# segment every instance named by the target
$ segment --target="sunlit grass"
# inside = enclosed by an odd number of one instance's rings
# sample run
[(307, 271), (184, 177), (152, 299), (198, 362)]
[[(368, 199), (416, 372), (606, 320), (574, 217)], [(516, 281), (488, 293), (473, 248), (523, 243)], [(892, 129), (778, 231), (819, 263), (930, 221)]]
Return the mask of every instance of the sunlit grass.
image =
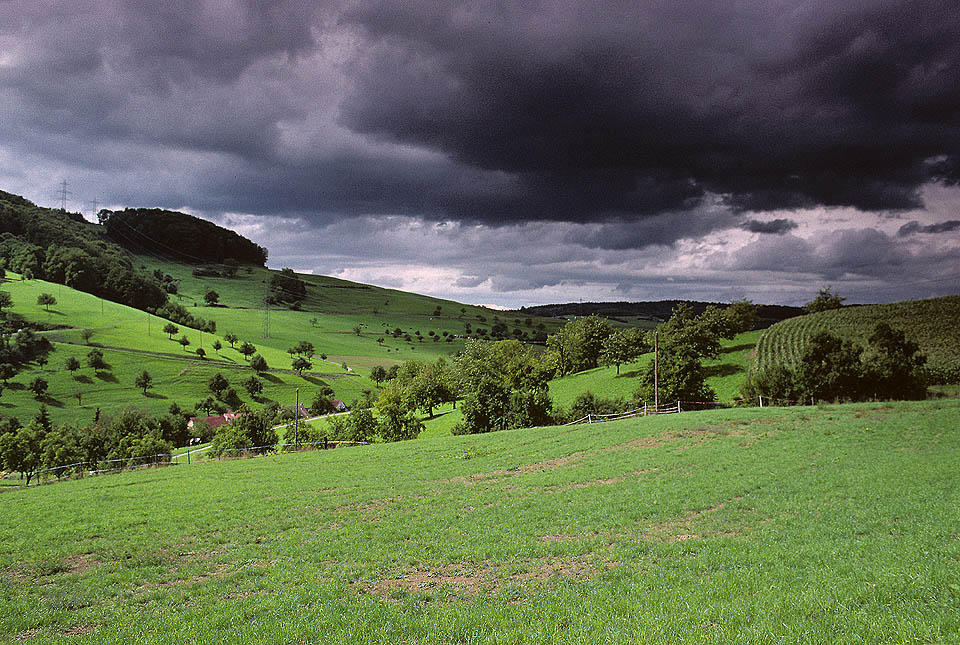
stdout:
[(702, 412), (601, 424), (442, 438), (141, 471), (0, 493), (0, 638), (45, 642), (74, 634), (84, 642), (495, 642), (814, 642), (953, 642), (960, 638), (960, 556), (956, 502), (960, 495), (960, 403), (941, 402)]

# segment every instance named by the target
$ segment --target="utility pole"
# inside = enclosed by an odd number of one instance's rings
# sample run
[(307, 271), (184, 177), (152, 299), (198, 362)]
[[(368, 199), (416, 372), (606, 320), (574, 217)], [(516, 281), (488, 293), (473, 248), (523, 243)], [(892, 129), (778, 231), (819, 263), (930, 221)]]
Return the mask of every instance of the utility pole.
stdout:
[(655, 330), (655, 343), (654, 362), (654, 366), (655, 406), (658, 410), (659, 405), (658, 388), (658, 332), (659, 331)]
[(265, 280), (264, 307), (264, 314), (262, 332), (262, 338), (270, 338), (269, 326), (270, 298), (269, 282)]
[(298, 426), (300, 413), (299, 398), (299, 388), (296, 388), (295, 411), (295, 450), (298, 450), (299, 441), (298, 440)]

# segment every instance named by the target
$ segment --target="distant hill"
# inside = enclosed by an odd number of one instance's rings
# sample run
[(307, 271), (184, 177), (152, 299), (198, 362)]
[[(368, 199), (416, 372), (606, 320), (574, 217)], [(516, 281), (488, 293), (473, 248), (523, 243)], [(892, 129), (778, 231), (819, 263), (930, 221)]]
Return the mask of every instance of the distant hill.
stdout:
[(103, 210), (97, 215), (111, 240), (133, 252), (154, 254), (191, 264), (220, 263), (231, 260), (240, 263), (264, 266), (267, 259), (267, 250), (234, 231), (219, 226), (211, 222), (183, 213), (158, 209), (146, 209), (138, 208), (119, 211)]
[(960, 383), (960, 295), (932, 299), (907, 301), (893, 304), (854, 306), (792, 318), (771, 326), (763, 335), (757, 345), (754, 368), (780, 363), (792, 366), (796, 365), (808, 339), (818, 331), (826, 331), (864, 343), (877, 323), (884, 322), (904, 331), (908, 338), (918, 342), (937, 383)]
[[(690, 305), (698, 316), (710, 305), (726, 308), (730, 304), (695, 301), (665, 300), (661, 301), (627, 302), (596, 302), (555, 304), (524, 307), (519, 310), (519, 314), (552, 317), (586, 316), (594, 314), (613, 320), (625, 323), (647, 322), (658, 323), (669, 319), (672, 311), (677, 304), (684, 303)], [(765, 328), (777, 322), (803, 314), (803, 308), (778, 305), (758, 305), (759, 323), (757, 328)]]

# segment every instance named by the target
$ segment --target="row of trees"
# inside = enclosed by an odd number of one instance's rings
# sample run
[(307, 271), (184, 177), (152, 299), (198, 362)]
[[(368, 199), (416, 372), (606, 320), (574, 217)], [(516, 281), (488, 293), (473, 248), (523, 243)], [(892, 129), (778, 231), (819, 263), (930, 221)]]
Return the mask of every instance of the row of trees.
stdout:
[(187, 428), (188, 415), (173, 404), (169, 414), (156, 417), (151, 417), (138, 410), (128, 409), (112, 417), (100, 416), (99, 411), (92, 424), (83, 426), (72, 423), (56, 424), (52, 422), (45, 406), (41, 406), (37, 415), (24, 425), (15, 417), (4, 419), (0, 424), (0, 469), (21, 473), (29, 483), (39, 470), (74, 464), (84, 464), (71, 469), (59, 469), (56, 476), (62, 477), (107, 460), (120, 460), (121, 464), (134, 464), (143, 458), (169, 454), (175, 446), (186, 445), (190, 438)]

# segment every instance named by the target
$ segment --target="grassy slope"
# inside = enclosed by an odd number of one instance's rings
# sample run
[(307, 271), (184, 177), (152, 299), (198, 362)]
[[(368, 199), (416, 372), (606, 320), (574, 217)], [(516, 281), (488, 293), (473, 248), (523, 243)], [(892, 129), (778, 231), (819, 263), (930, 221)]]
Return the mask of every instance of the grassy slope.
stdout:
[[(550, 394), (558, 404), (569, 407), (580, 393), (589, 390), (599, 397), (622, 397), (629, 400), (638, 386), (638, 378), (642, 369), (652, 361), (652, 354), (646, 354), (634, 363), (621, 366), (619, 376), (616, 367), (601, 367), (550, 381)], [(708, 383), (715, 391), (719, 402), (730, 402), (738, 393), (753, 359), (754, 346), (764, 331), (753, 331), (739, 335), (730, 341), (722, 341), (723, 348), (719, 357), (704, 362), (708, 377)]]
[(788, 319), (769, 328), (758, 343), (755, 367), (761, 367), (780, 361), (790, 365), (797, 364), (806, 340), (816, 332), (824, 330), (865, 343), (877, 323), (885, 322), (906, 332), (907, 336), (918, 343), (925, 354), (931, 367), (956, 370), (960, 371), (960, 295), (940, 298), (882, 305), (856, 306)]
[[(207, 395), (206, 383), (218, 370), (224, 373), (244, 400), (250, 400), (239, 383), (250, 375), (243, 357), (222, 340), (224, 334), (233, 333), (255, 345), (273, 370), (264, 379), (264, 397), (292, 405), (297, 387), (302, 401), (309, 402), (320, 387), (329, 383), (338, 398), (351, 402), (374, 383), (367, 377), (373, 365), (388, 365), (410, 359), (430, 360), (462, 350), (464, 340), (434, 342), (429, 334), (462, 334), (466, 322), (490, 328), (495, 311), (318, 276), (302, 276), (311, 283), (307, 310), (272, 309), (269, 316), (270, 336), (263, 339), (263, 310), (247, 308), (262, 301), (264, 282), (270, 274), (265, 269), (241, 270), (236, 279), (193, 278), (190, 266), (155, 262), (144, 268), (158, 268), (180, 279), (182, 302), (192, 313), (217, 322), (217, 335), (205, 334), (182, 326), (177, 336), (185, 334), (190, 341), (187, 351), (160, 331), (168, 321), (55, 284), (38, 280), (22, 281), (14, 273), (1, 287), (13, 295), (15, 315), (67, 328), (44, 333), (57, 345), (44, 369), (33, 367), (19, 374), (0, 395), (0, 413), (25, 419), (34, 416), (40, 404), (24, 387), (38, 375), (50, 382), (49, 396), (45, 400), (55, 421), (89, 422), (97, 407), (106, 412), (132, 405), (153, 413), (165, 412), (173, 401), (188, 407)], [(90, 344), (101, 347), (112, 369), (96, 375), (87, 367), (72, 376), (61, 368), (69, 355), (84, 361), (87, 351), (79, 331), (85, 328), (95, 331)], [(309, 340), (317, 347), (313, 370), (301, 377), (289, 371), (290, 357), (285, 350), (301, 340)], [(134, 378), (146, 368), (154, 378), (155, 386), (146, 397), (134, 387)], [(217, 290), (225, 307), (192, 306), (210, 288)], [(58, 301), (48, 312), (34, 303), (41, 292), (52, 293)], [(399, 327), (414, 338), (410, 342), (382, 333)], [(210, 346), (217, 337), (225, 347), (217, 355)], [(194, 352), (202, 344), (208, 359), (200, 362)], [(319, 305), (348, 312), (333, 313), (310, 306)], [(536, 321), (555, 328), (557, 321)], [(363, 326), (359, 336), (352, 331), (357, 324)], [(432, 316), (438, 304), (442, 309), (441, 316)], [(81, 406), (72, 395), (82, 392)], [(420, 331), (423, 341), (418, 341), (414, 332)]]
[(704, 643), (957, 641), (960, 637), (960, 552), (955, 502), (960, 494), (960, 406), (956, 401), (690, 413), (583, 427), (505, 432), (129, 473), (0, 493), (0, 637), (49, 641), (68, 634), (83, 642), (421, 642), (689, 642)]

